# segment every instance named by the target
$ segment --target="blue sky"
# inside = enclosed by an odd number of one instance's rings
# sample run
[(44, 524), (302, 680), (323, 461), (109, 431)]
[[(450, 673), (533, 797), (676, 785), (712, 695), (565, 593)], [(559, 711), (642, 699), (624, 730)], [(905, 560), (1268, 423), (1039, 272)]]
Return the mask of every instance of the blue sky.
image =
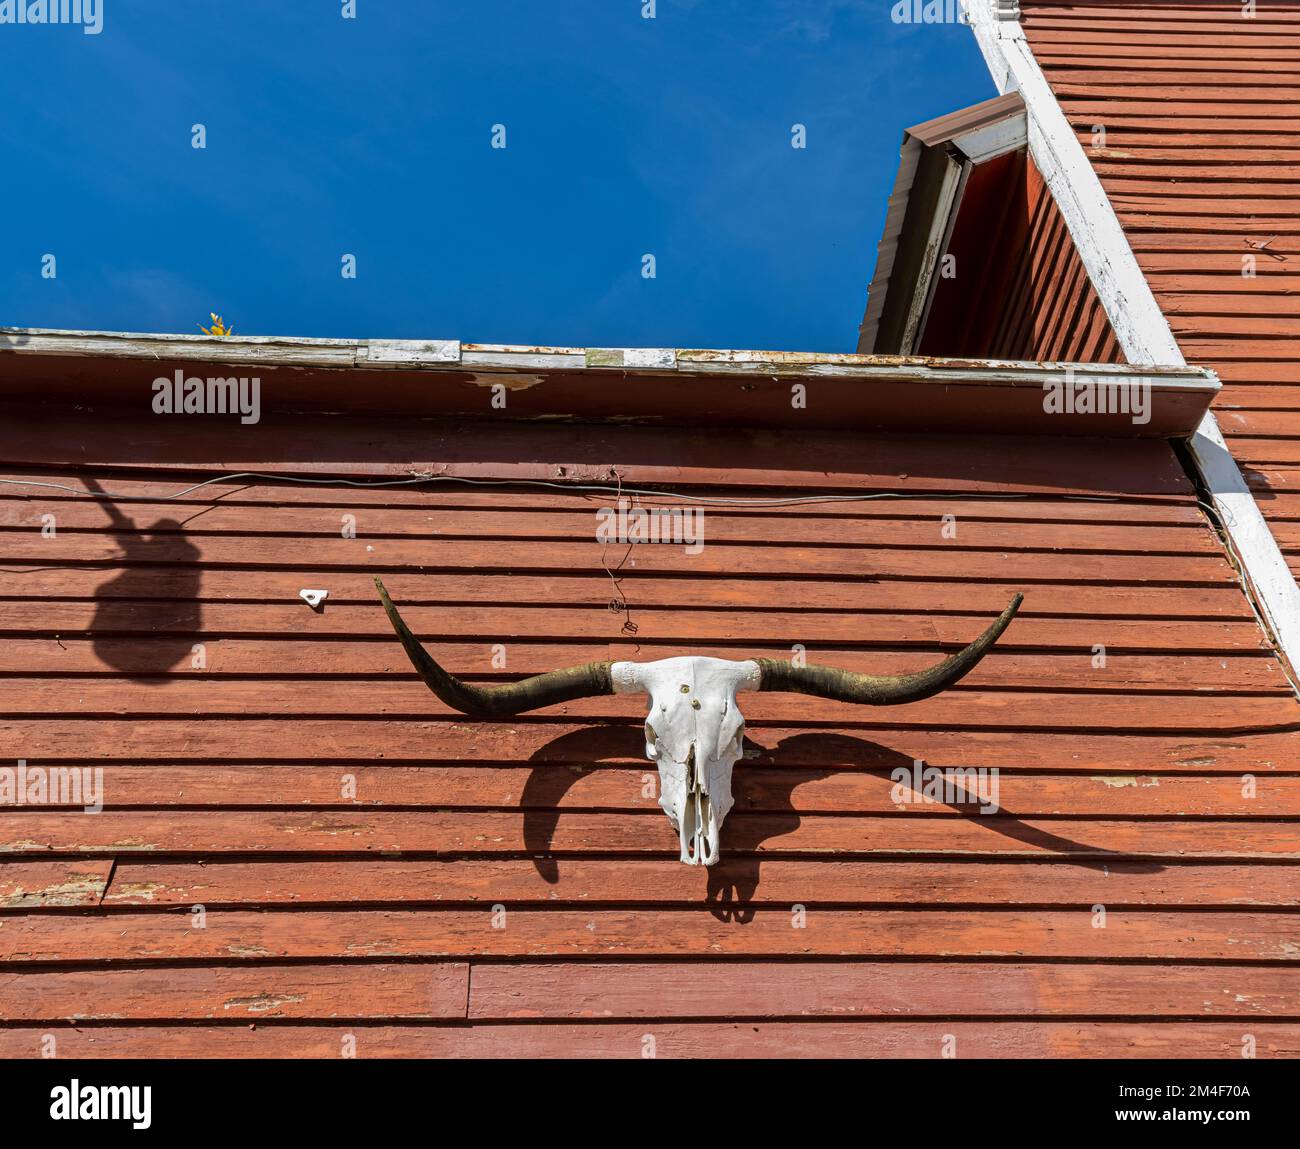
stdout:
[[(967, 27), (893, 24), (888, 0), (657, 0), (655, 19), (644, 19), (640, 0), (356, 0), (356, 19), (342, 18), (343, 0), (103, 0), (103, 31), (0, 24), (1, 154), (0, 325), (189, 332), (216, 310), (242, 334), (408, 338), (563, 345), (740, 347), (834, 351), (853, 349), (904, 127), (996, 94)], [(356, 279), (340, 275), (343, 254), (356, 255)], [(793, 124), (806, 125), (806, 148), (791, 147)], [(56, 256), (57, 279), (41, 278), (45, 254)], [(192, 147), (192, 125), (204, 124), (207, 148)], [(504, 124), (506, 148), (492, 148), (493, 125)], [(655, 279), (643, 278), (643, 255), (655, 256)]]

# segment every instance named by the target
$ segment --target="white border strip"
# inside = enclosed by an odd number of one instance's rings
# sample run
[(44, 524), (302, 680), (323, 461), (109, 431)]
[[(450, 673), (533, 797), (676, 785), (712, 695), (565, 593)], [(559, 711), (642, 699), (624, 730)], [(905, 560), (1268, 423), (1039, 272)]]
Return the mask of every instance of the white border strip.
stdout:
[[(1027, 145), (1027, 118), (1022, 107), (1016, 115), (973, 130), (950, 141), (964, 157), (957, 187), (951, 198), (944, 187), (936, 215), (945, 218), (935, 220), (931, 229), (931, 247), (940, 222), (944, 225), (934, 256), (920, 278), (909, 306), (909, 317), (900, 343), (899, 354), (912, 355), (918, 331), (924, 331), (932, 298), (933, 271), (936, 261), (946, 252), (971, 167)], [(868, 291), (868, 298), (863, 320), (859, 327), (858, 352), (871, 354), (874, 350), (917, 167), (926, 145), (905, 131), (894, 187), (889, 199), (885, 225), (877, 249), (877, 260)], [(944, 177), (952, 176), (949, 168)]]
[(916, 344), (931, 302), (936, 268), (949, 240), (956, 205), (960, 200), (969, 172), (970, 162), (959, 162), (948, 155), (946, 161), (943, 178), (934, 215), (932, 219), (913, 296), (910, 302), (898, 353), (907, 357), (914, 354)]
[(1066, 366), (1080, 379), (1133, 379), (1148, 383), (1153, 391), (1199, 393), (1209, 400), (1220, 387), (1215, 374), (1203, 368), (1184, 364), (1155, 366), (1100, 363), (1061, 364), (985, 359), (913, 357), (736, 349), (594, 348), (460, 343), (456, 341), (343, 340), (288, 337), (228, 337), (0, 328), (0, 385), (4, 382), (8, 357), (41, 356), (250, 364), (318, 369), (399, 366), (458, 376), (468, 370), (535, 371), (630, 370), (652, 374), (788, 376), (823, 376), (885, 382), (917, 381), (959, 385), (1000, 385), (1036, 388), (1058, 380)]
[[(1135, 257), (1107, 195), (1029, 47), (1019, 20), (1011, 16), (1007, 0), (965, 0), (968, 19), (1000, 94), (1019, 89), (1026, 106), (1030, 152), (1054, 198), (1129, 363), (1182, 365), (1186, 361)], [(1300, 672), (1300, 589), (1238, 466), (1228, 450), (1213, 412), (1207, 412), (1190, 443), (1191, 452), (1278, 646), (1293, 671)]]

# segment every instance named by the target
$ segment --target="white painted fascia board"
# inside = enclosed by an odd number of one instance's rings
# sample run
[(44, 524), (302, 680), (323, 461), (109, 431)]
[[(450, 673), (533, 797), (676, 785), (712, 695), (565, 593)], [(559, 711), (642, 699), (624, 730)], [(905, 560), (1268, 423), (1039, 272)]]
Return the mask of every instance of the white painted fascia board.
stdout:
[(695, 376), (731, 375), (770, 378), (788, 376), (851, 379), (866, 383), (908, 382), (938, 384), (948, 387), (979, 386), (1019, 387), (1039, 391), (1059, 383), (1070, 373), (1077, 383), (1127, 381), (1148, 386), (1153, 393), (1177, 392), (1201, 394), (1208, 403), (1221, 387), (1213, 372), (1184, 364), (1174, 367), (1154, 367), (1099, 363), (1092, 364), (847, 355), (839, 354), (818, 355), (776, 352), (678, 350), (677, 374)]
[(1027, 116), (1021, 114), (955, 138), (951, 142), (963, 159), (959, 160), (950, 154), (948, 164), (928, 236), (924, 259), (909, 308), (899, 350), (902, 355), (913, 355), (920, 334), (925, 328), (935, 291), (935, 272), (950, 242), (972, 167), (1027, 146)]
[(979, 164), (1027, 146), (1027, 118), (1022, 111), (1021, 114), (974, 130), (964, 135), (955, 138), (952, 142), (972, 164)]
[(1184, 361), (1179, 347), (1135, 257), (1105, 191), (1029, 47), (1019, 22), (1006, 16), (995, 17), (982, 0), (971, 0), (968, 10), (970, 24), (1001, 93), (1018, 89), (1026, 105), (1028, 147), (1066, 222), (1076, 246), (1107, 311), (1122, 349), (1134, 363), (1176, 363)]
[(1220, 386), (1213, 372), (1187, 364), (1144, 366), (1101, 363), (1084, 364), (934, 357), (873, 356), (838, 352), (777, 351), (748, 349), (588, 348), (495, 344), (462, 344), (456, 341), (346, 340), (272, 336), (224, 337), (0, 327), (0, 374), (8, 357), (58, 356), (156, 361), (245, 362), (269, 367), (348, 368), (395, 364), (458, 375), (468, 370), (527, 371), (604, 371), (671, 372), (702, 377), (719, 374), (756, 376), (815, 375), (883, 382), (904, 379), (960, 385), (964, 382), (1041, 388), (1071, 370), (1079, 381), (1131, 378), (1146, 383), (1154, 391), (1170, 390), (1213, 394)]
[(368, 340), (358, 346), (357, 366), (396, 367), (420, 367), (435, 363), (458, 363), (461, 357), (461, 346), (459, 342), (447, 340)]
[(460, 363), (461, 343), (453, 340), (369, 340), (266, 336), (215, 336), (182, 334), (0, 328), (0, 351), (19, 354), (85, 356), (109, 358), (167, 358), (185, 361), (275, 366), (413, 368)]
[[(901, 340), (900, 354), (908, 355), (913, 352), (918, 332), (923, 331), (932, 298), (933, 270), (947, 247), (971, 165), (982, 163), (1025, 146), (1027, 141), (1027, 120), (1023, 113), (954, 138), (951, 142), (965, 162), (950, 161), (927, 243), (927, 257), (908, 308), (908, 317)], [(868, 305), (859, 332), (859, 345), (874, 343), (892, 273), (895, 257), (918, 160), (923, 148), (917, 138), (905, 136), (894, 190), (890, 198), (885, 228), (878, 249), (876, 266), (868, 291)], [(951, 182), (953, 163), (961, 169), (955, 189)]]
[[(1125, 355), (1134, 364), (1184, 364), (1185, 359), (1125, 235), (1112, 204), (1026, 40), (1014, 0), (966, 0), (967, 19), (1001, 94), (1018, 89), (1026, 106), (1030, 153), (1054, 198)], [(1238, 466), (1228, 450), (1214, 414), (1208, 411), (1188, 446), (1268, 628), (1293, 672), (1300, 672), (1300, 589)]]
[(675, 370), (677, 366), (676, 350), (672, 349), (656, 348), (586, 348), (583, 356), (586, 367), (608, 367), (647, 370), (654, 369)]
[(914, 291), (911, 298), (898, 352), (903, 355), (912, 355), (928, 310), (933, 288), (935, 271), (950, 234), (956, 207), (965, 184), (970, 164), (958, 161), (948, 154), (934, 215), (931, 221)]

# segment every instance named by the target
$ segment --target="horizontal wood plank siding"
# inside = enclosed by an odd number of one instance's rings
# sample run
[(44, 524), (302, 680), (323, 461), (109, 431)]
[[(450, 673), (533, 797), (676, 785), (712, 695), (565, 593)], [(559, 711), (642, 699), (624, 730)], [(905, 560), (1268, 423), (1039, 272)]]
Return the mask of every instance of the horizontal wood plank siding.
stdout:
[(1294, 573), (1300, 576), (1300, 372), (1300, 194), (1300, 4), (1261, 0), (1247, 18), (1241, 4), (1224, 0), (1129, 4), (1031, 0), (1022, 4), (1023, 24), (1035, 55), (1096, 169), (1188, 362), (1214, 368), (1225, 386), (1213, 405), (1219, 423)]
[[(180, 423), (166, 437), (87, 424), (38, 444), (47, 416), (0, 428), (0, 552), (0, 762), (103, 770), (103, 811), (92, 815), (48, 803), (0, 810), (0, 1056), (38, 1056), (49, 1032), (62, 1056), (338, 1056), (350, 1034), (358, 1056), (642, 1056), (650, 1039), (656, 1056), (939, 1056), (951, 1034), (962, 1056), (1238, 1056), (1247, 1031), (1261, 1056), (1299, 1055), (1300, 711), (1167, 444), (1012, 440), (713, 430), (701, 445), (665, 429), (462, 426), (455, 432), (282, 419), (278, 441)], [(448, 711), (419, 684), (387, 626), (373, 589), (381, 573), (415, 629), (451, 670), (487, 682), (595, 658), (788, 656), (797, 642), (816, 660), (881, 673), (918, 668), (969, 641), (1018, 589), (1026, 606), (994, 654), (956, 690), (913, 706), (870, 710), (794, 696), (745, 695), (748, 746), (716, 869), (686, 868), (647, 778), (640, 698), (593, 698), (506, 720), (476, 721)], [(816, 500), (765, 507), (706, 504), (704, 550), (598, 543), (595, 514), (615, 497), (582, 484), (671, 489), (725, 502), (772, 495)], [(999, 769), (997, 811), (906, 800), (893, 774), (916, 763)], [(348, 486), (433, 472), (506, 485)], [(320, 611), (297, 596), (304, 587), (330, 591)], [(240, 469), (253, 475), (178, 491)]]

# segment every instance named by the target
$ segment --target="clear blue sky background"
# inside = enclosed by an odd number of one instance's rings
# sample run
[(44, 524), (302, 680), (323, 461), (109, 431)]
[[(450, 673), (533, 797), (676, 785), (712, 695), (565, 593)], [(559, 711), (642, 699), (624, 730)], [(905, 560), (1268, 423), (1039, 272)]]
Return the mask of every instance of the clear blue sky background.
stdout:
[[(658, 0), (656, 19), (642, 19), (641, 0), (357, 0), (357, 19), (341, 18), (341, 0), (103, 0), (104, 30), (96, 37), (68, 27), (0, 26), (0, 205), (0, 325), (189, 332), (216, 310), (244, 334), (456, 339), (479, 342), (852, 350), (904, 127), (996, 94), (967, 27), (893, 24), (890, 0)], [(40, 278), (42, 254), (57, 255), (57, 280)], [(357, 255), (357, 279), (340, 277), (342, 254)], [(806, 124), (807, 148), (791, 148), (792, 124)], [(191, 147), (192, 124), (206, 125), (207, 149)], [(657, 278), (641, 278), (642, 254), (655, 254)], [(490, 148), (495, 123), (506, 125), (506, 149)]]

